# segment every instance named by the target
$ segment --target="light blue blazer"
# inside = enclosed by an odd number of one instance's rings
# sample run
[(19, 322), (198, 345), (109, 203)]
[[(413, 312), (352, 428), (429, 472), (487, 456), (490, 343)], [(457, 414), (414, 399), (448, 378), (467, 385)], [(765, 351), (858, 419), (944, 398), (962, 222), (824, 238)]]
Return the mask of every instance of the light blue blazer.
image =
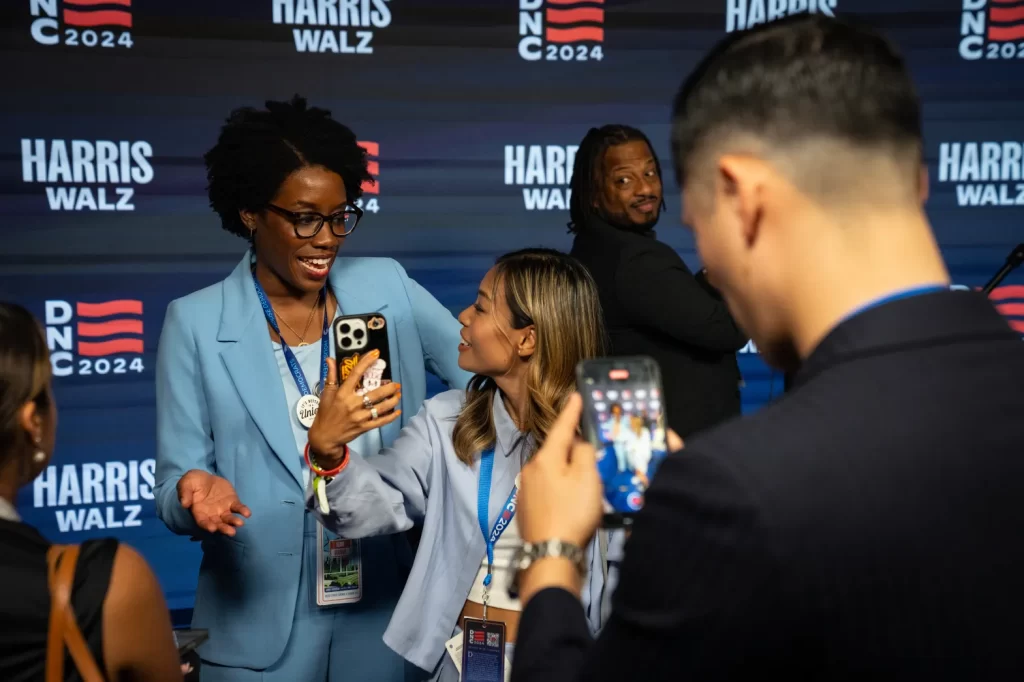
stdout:
[[(280, 658), (290, 635), (297, 598), (312, 598), (299, 592), (305, 508), (303, 474), (278, 365), (250, 271), (249, 252), (225, 280), (172, 302), (168, 307), (158, 350), (156, 385), (158, 443), (155, 496), (157, 514), (173, 532), (201, 539), (204, 553), (197, 586), (193, 625), (211, 630), (211, 638), (201, 651), (204, 658), (220, 665), (263, 669)], [(448, 310), (408, 276), (396, 261), (384, 258), (338, 258), (328, 279), (344, 314), (379, 312), (386, 316), (394, 381), (402, 383), (401, 418), (381, 429), (383, 444), (390, 445), (426, 399), (425, 367), (452, 387), (463, 388), (471, 376), (457, 366), (460, 326)], [(228, 479), (253, 514), (233, 538), (202, 532), (179, 503), (175, 485), (189, 469), (207, 470)]]

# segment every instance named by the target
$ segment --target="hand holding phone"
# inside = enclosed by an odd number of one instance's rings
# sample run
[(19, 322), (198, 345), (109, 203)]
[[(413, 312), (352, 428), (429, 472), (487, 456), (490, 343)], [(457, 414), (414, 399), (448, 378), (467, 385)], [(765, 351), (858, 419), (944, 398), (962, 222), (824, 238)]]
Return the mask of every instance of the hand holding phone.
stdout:
[(582, 400), (573, 394), (569, 399), (550, 429), (540, 448), (522, 468), (516, 518), (521, 538), (529, 543), (555, 539), (565, 540), (582, 547), (591, 539), (600, 519), (601, 501), (601, 483), (596, 474), (592, 447), (578, 439), (577, 430), (582, 414)]
[(643, 506), (644, 495), (658, 466), (670, 449), (668, 431), (664, 422), (665, 408), (659, 368), (653, 359), (647, 357), (594, 358), (581, 362), (577, 368), (577, 384), (584, 401), (583, 425), (584, 437), (596, 448), (598, 469), (604, 489), (604, 525), (609, 528), (630, 525), (633, 517)]
[(392, 383), (392, 367), (389, 349), (386, 318), (378, 313), (340, 316), (333, 324), (336, 355), (339, 371), (339, 381), (347, 380), (352, 370), (368, 352), (377, 351), (380, 357), (363, 373), (356, 389), (357, 394), (361, 395)]
[[(359, 396), (358, 388), (363, 376), (377, 359), (376, 353), (372, 352), (363, 356), (355, 367), (351, 369), (348, 379), (339, 382), (338, 364), (328, 357), (327, 381), (320, 395), (319, 408), (308, 433), (309, 446), (320, 467), (324, 469), (332, 469), (341, 463), (345, 456), (345, 446), (363, 433), (375, 428), (379, 428), (397, 419), (402, 411), (394, 409), (401, 403), (400, 385), (391, 383)], [(365, 407), (368, 401), (370, 408)]]

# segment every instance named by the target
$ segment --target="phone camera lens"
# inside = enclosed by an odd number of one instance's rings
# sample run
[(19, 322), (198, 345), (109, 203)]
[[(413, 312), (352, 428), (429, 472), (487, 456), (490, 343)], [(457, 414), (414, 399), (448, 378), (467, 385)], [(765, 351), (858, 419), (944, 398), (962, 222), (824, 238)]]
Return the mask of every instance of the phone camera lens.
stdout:
[(351, 344), (352, 342), (350, 338), (346, 337), (343, 337), (340, 342), (343, 347), (348, 348)]
[(344, 325), (341, 325), (340, 329), (343, 334), (347, 334), (351, 331), (351, 327), (347, 324), (342, 324)]
[(364, 335), (364, 331), (360, 329), (356, 329), (353, 334), (356, 339), (362, 339)]

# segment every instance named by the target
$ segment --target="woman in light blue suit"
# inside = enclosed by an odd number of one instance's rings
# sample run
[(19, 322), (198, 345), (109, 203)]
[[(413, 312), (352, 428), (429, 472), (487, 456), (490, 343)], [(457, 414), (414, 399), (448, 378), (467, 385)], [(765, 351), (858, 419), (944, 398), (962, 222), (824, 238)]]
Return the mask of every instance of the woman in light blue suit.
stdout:
[(158, 445), (155, 497), (158, 514), (172, 531), (200, 539), (204, 554), (197, 587), (193, 627), (210, 629), (210, 640), (201, 647), (203, 681), (241, 680), (337, 682), (404, 679), (403, 662), (380, 640), (403, 587), (412, 555), (405, 534), (362, 541), (362, 598), (356, 603), (319, 608), (316, 598), (317, 525), (303, 504), (309, 475), (303, 460), (308, 428), (294, 408), (302, 396), (319, 393), (325, 365), (320, 351), (334, 349), (328, 323), (338, 315), (379, 312), (386, 322), (394, 382), (367, 395), (375, 403), (387, 401), (401, 408), (384, 414), (355, 412), (344, 416), (337, 426), (353, 437), (353, 451), (371, 453), (393, 442), (408, 416), (417, 413), (426, 396), (426, 368), (453, 387), (464, 387), (470, 376), (457, 367), (458, 322), (391, 258), (336, 259), (337, 252), (362, 216), (357, 204), (363, 183), (370, 181), (365, 153), (350, 130), (297, 97), (290, 102), (267, 102), (267, 110), (240, 109), (229, 118), (216, 145), (206, 156), (211, 204), (227, 230), (250, 239), (251, 247), (226, 280), (173, 302), (168, 309), (159, 346), (157, 377)]

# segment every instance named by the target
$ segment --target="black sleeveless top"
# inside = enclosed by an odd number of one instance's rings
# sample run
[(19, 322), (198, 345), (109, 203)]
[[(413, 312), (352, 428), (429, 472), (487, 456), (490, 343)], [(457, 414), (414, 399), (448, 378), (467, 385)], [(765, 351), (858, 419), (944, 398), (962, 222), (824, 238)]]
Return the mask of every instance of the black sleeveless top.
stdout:
[[(29, 525), (0, 519), (0, 679), (4, 682), (40, 682), (45, 679), (46, 650), (51, 600), (47, 579), (47, 552), (51, 544)], [(118, 541), (111, 538), (86, 541), (82, 544), (75, 574), (71, 601), (81, 630), (101, 671), (106, 672), (102, 649), (102, 607), (108, 588)], [(73, 661), (65, 650), (64, 681), (77, 682), (81, 680)]]

